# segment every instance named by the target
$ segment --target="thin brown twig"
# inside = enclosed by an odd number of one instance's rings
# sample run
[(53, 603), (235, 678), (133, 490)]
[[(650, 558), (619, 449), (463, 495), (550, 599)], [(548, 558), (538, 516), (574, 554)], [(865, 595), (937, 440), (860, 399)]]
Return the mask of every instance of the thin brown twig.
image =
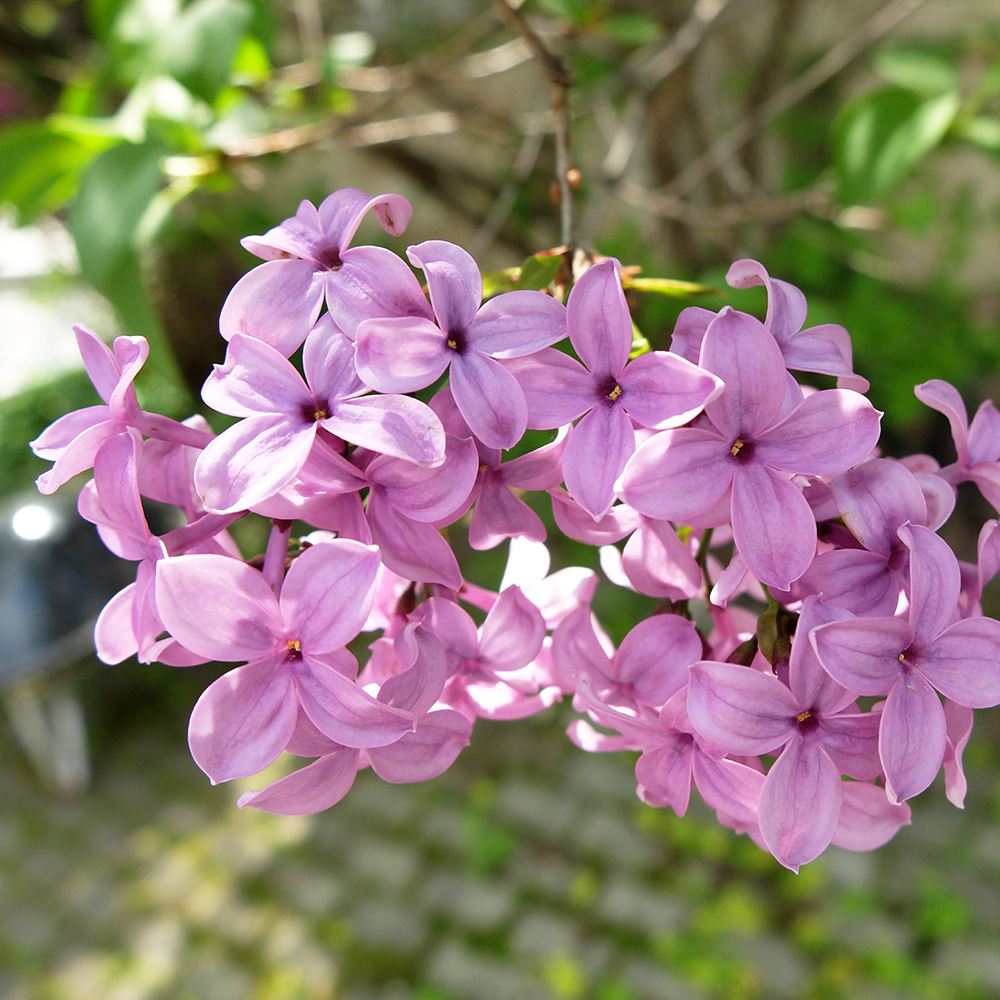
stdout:
[(926, 1), (924, 0), (892, 0), (871, 18), (830, 50), (816, 63), (761, 104), (754, 114), (744, 119), (733, 129), (714, 143), (703, 153), (691, 162), (662, 190), (662, 194), (681, 197), (687, 194), (709, 175), (742, 148), (753, 135), (776, 117), (793, 106), (828, 80)]
[(602, 173), (606, 182), (616, 182), (624, 173), (632, 157), (645, 120), (650, 94), (660, 83), (672, 74), (697, 47), (708, 30), (729, 4), (731, 0), (698, 0), (689, 16), (669, 42), (635, 72), (636, 85), (629, 94), (621, 123), (611, 143), (602, 165)]
[(542, 67), (551, 90), (556, 140), (556, 178), (560, 197), (561, 243), (569, 247), (573, 247), (573, 221), (572, 190), (569, 180), (569, 121), (567, 94), (573, 82), (568, 68), (562, 59), (551, 52), (521, 14), (506, 0), (495, 0), (496, 5), (504, 17), (523, 38)]
[(785, 219), (804, 210), (827, 216), (833, 204), (832, 193), (823, 185), (788, 195), (771, 198), (756, 198), (737, 203), (710, 208), (693, 205), (676, 196), (648, 190), (630, 181), (622, 181), (617, 191), (619, 197), (629, 205), (693, 227), (727, 229), (740, 224), (753, 221), (773, 222)]

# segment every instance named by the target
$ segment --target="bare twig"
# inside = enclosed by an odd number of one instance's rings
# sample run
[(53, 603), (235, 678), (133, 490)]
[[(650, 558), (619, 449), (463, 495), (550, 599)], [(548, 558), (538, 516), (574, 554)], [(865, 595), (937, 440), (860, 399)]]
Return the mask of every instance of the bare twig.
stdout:
[(514, 205), (520, 185), (528, 176), (534, 167), (541, 149), (544, 132), (536, 131), (525, 135), (513, 167), (514, 179), (505, 184), (486, 218), (476, 233), (470, 246), (470, 253), (477, 259), (488, 250), (496, 238)]
[(563, 60), (551, 52), (519, 12), (506, 0), (495, 0), (496, 6), (511, 25), (523, 38), (542, 67), (551, 90), (556, 136), (556, 176), (560, 199), (561, 231), (561, 243), (573, 247), (573, 222), (572, 191), (569, 181), (569, 142), (567, 93), (572, 83), (571, 75)]
[(776, 117), (793, 106), (824, 83), (926, 1), (924, 0), (891, 0), (879, 12), (831, 49), (818, 62), (762, 103), (753, 115), (748, 117), (685, 167), (663, 190), (662, 194), (680, 197), (687, 194), (711, 173), (737, 152), (758, 131)]
[(833, 202), (831, 191), (821, 186), (775, 198), (758, 198), (739, 203), (710, 208), (693, 205), (676, 196), (647, 190), (629, 181), (622, 181), (617, 189), (618, 196), (633, 207), (695, 227), (725, 229), (744, 223), (754, 221), (773, 222), (788, 218), (804, 210), (821, 215), (829, 215)]
[(649, 97), (654, 88), (677, 69), (698, 45), (709, 28), (732, 0), (697, 0), (692, 12), (668, 44), (636, 71), (636, 84), (629, 94), (622, 120), (602, 165), (602, 173), (606, 181), (612, 183), (622, 176), (631, 159), (645, 120)]
[(342, 119), (328, 119), (317, 123), (234, 140), (223, 147), (223, 154), (232, 157), (254, 157), (276, 152), (285, 152), (315, 143), (336, 135), (342, 145), (359, 147), (379, 144), (419, 136), (445, 134), (457, 131), (461, 125), (455, 113), (439, 111), (345, 127)]

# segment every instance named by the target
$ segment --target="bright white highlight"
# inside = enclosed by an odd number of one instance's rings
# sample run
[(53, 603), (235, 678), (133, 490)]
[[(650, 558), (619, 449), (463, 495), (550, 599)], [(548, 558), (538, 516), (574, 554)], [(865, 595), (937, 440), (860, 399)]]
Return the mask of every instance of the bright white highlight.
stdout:
[(13, 530), (20, 538), (31, 541), (38, 540), (49, 534), (55, 525), (55, 520), (50, 512), (37, 505), (28, 505), (17, 510), (12, 519), (11, 524)]

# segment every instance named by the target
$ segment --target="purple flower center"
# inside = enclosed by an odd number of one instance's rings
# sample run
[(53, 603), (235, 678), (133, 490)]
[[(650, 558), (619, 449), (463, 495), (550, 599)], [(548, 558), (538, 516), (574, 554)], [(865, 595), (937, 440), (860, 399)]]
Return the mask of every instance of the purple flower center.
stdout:
[(818, 728), (819, 724), (818, 720), (811, 710), (806, 710), (795, 717), (801, 734), (805, 735), (814, 731)]
[(286, 645), (287, 647), (285, 657), (286, 661), (299, 661), (302, 659), (301, 644), (299, 640), (295, 639), (296, 640), (288, 640)]
[(467, 348), (467, 339), (464, 331), (458, 329), (448, 330), (447, 339), (447, 347), (453, 350), (460, 355), (464, 354)]
[(301, 412), (306, 423), (316, 423), (329, 418), (330, 414), (326, 404), (319, 401), (315, 401), (312, 403), (302, 403)]
[(754, 446), (752, 442), (737, 438), (730, 449), (730, 453), (736, 460), (739, 464), (746, 464), (752, 459), (754, 451)]
[(315, 259), (325, 270), (334, 271), (338, 270), (342, 267), (343, 263), (339, 253), (339, 248), (335, 245), (329, 245), (320, 248), (316, 253)]
[(613, 406), (619, 400), (623, 393), (623, 391), (614, 376), (609, 376), (598, 384), (598, 395), (601, 401), (607, 406)]

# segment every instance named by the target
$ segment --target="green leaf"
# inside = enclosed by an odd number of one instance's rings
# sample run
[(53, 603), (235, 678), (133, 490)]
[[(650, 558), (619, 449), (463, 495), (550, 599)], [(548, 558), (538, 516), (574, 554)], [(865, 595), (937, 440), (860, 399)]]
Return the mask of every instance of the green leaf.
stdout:
[(718, 296), (722, 293), (712, 286), (690, 282), (670, 279), (649, 277), (650, 278), (622, 276), (622, 288), (667, 296), (673, 298), (694, 298), (706, 295)]
[(231, 82), (238, 86), (255, 86), (265, 83), (271, 76), (272, 66), (266, 50), (261, 42), (251, 35), (244, 35), (231, 65)]
[(500, 270), (488, 271), (482, 273), (484, 291), (483, 296), (484, 300), (506, 291), (512, 290), (513, 284), (520, 272), (520, 268), (513, 267)]
[(86, 7), (87, 19), (96, 38), (102, 41), (106, 39), (116, 18), (127, 0), (88, 0)]
[(159, 163), (167, 150), (157, 143), (119, 145), (101, 154), (86, 171), (70, 212), (69, 227), (76, 244), (84, 277), (100, 290), (105, 291), (114, 284), (117, 269), (133, 251), (137, 227), (164, 180)]
[(628, 47), (637, 47), (647, 44), (660, 38), (664, 32), (663, 26), (657, 21), (642, 14), (626, 12), (622, 12), (609, 15), (604, 22), (607, 33), (618, 44)]
[(244, 34), (252, 19), (253, 9), (245, 0), (194, 0), (181, 14), (168, 38), (160, 41), (165, 68), (192, 93), (210, 103), (220, 88), (227, 83)]
[(1000, 119), (979, 116), (956, 124), (956, 133), (974, 144), (995, 154), (1000, 153)]
[(954, 91), (925, 101), (911, 91), (885, 88), (865, 95), (849, 104), (840, 114), (834, 126), (834, 164), (838, 180), (840, 202), (844, 204), (866, 204), (886, 193), (938, 144), (948, 130), (959, 108), (959, 95)]
[(887, 82), (925, 97), (939, 96), (958, 90), (959, 80), (958, 68), (954, 59), (939, 51), (925, 46), (908, 45), (880, 50), (874, 58), (874, 68)]
[(71, 198), (79, 185), (81, 176), (88, 163), (97, 155), (101, 147), (53, 132), (44, 123), (30, 122), (16, 124), (0, 130), (0, 203), (9, 203), (17, 209), (20, 223), (25, 224), (40, 216), (54, 212)]
[(629, 355), (630, 360), (635, 358), (645, 353), (649, 353), (652, 349), (650, 343), (633, 320), (632, 323), (632, 342)]
[(518, 274), (512, 283), (509, 290), (540, 290), (546, 288), (555, 278), (563, 259), (562, 254), (555, 254), (543, 252), (527, 258), (521, 266)]
[(122, 144), (103, 153), (87, 169), (69, 214), (69, 228), (76, 244), (83, 276), (109, 299), (119, 316), (123, 329), (130, 334), (146, 337), (150, 344), (150, 358), (138, 383), (144, 406), (167, 413), (182, 412), (190, 403), (172, 351), (143, 286), (139, 250), (140, 223), (152, 224), (148, 213), (156, 211), (163, 175), (160, 164), (166, 150), (160, 143), (148, 142), (141, 144)]

